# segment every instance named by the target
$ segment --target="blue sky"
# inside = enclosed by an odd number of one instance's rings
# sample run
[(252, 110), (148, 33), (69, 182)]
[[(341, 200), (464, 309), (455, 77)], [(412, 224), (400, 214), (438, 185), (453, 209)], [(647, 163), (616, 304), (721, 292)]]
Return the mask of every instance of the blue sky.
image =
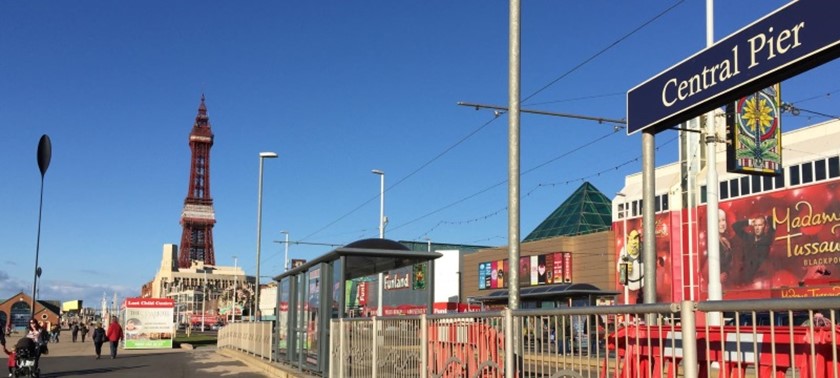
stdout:
[[(217, 264), (232, 265), (234, 255), (250, 275), (255, 269), (258, 152), (275, 151), (281, 157), (266, 161), (264, 172), (262, 274), (273, 275), (282, 270), (282, 230), (288, 230), (292, 241), (341, 244), (378, 235), (379, 179), (369, 171), (381, 168), (386, 174), (386, 237), (394, 239), (505, 246), (507, 223), (507, 117), (455, 105), (459, 101), (507, 105), (508, 2), (498, 1), (363, 1), (278, 2), (170, 1), (117, 2), (103, 1), (70, 2), (0, 2), (0, 299), (22, 290), (31, 293), (38, 218), (40, 176), (35, 157), (39, 136), (49, 134), (53, 144), (53, 160), (45, 179), (40, 258), (44, 271), (41, 298), (62, 300), (83, 299), (90, 307), (106, 292), (133, 296), (158, 270), (163, 244), (180, 241), (179, 219), (187, 189), (190, 150), (186, 141), (203, 92), (216, 142), (211, 152), (211, 189), (218, 221), (214, 230)], [(608, 1), (565, 2), (543, 0), (522, 2), (522, 108), (624, 119), (626, 91), (705, 47), (704, 1), (630, 2)], [(522, 233), (523, 238), (586, 179), (610, 197), (622, 187), (624, 176), (640, 170), (640, 139), (607, 124), (522, 114)], [(816, 112), (836, 114), (837, 65), (835, 61), (783, 84), (784, 99)], [(715, 37), (720, 39), (781, 6), (785, 1), (752, 0), (716, 3)], [(675, 131), (657, 135), (657, 163), (676, 160)], [(310, 259), (327, 251), (329, 247), (292, 244), (290, 257)], [(788, 129), (826, 119), (805, 114), (784, 119)]]

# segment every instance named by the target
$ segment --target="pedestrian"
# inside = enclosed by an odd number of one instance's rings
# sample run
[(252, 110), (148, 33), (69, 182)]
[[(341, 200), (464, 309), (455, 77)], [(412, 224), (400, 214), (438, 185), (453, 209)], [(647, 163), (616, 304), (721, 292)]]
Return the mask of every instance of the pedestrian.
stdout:
[(96, 359), (100, 359), (101, 355), (102, 344), (106, 341), (106, 334), (101, 322), (97, 322), (93, 331), (92, 338), (95, 347)]
[(115, 359), (117, 354), (117, 350), (119, 343), (123, 338), (123, 331), (120, 325), (116, 316), (112, 316), (111, 322), (108, 327), (106, 336), (110, 344), (111, 359)]
[(8, 357), (8, 362), (7, 364), (9, 372), (9, 376), (12, 377), (14, 376), (14, 371), (16, 367), (16, 359), (15, 352), (10, 350), (6, 349), (5, 343), (3, 343), (3, 349), (6, 354)]
[(40, 358), (41, 354), (48, 354), (48, 349), (45, 340), (45, 332), (38, 323), (35, 318), (31, 318), (28, 323), (27, 334), (24, 339), (30, 339), (32, 344), (34, 344), (35, 366), (35, 370), (38, 370)]
[(79, 332), (81, 336), (81, 342), (85, 342), (85, 339), (87, 335), (88, 331), (88, 329), (85, 323), (81, 323), (80, 327), (79, 328)]
[(53, 327), (55, 334), (55, 343), (59, 343), (60, 339), (60, 336), (61, 328), (60, 324), (57, 324), (53, 326)]
[(77, 340), (78, 335), (79, 331), (79, 327), (77, 323), (75, 322), (73, 322), (71, 326), (72, 343), (73, 342), (75, 343)]

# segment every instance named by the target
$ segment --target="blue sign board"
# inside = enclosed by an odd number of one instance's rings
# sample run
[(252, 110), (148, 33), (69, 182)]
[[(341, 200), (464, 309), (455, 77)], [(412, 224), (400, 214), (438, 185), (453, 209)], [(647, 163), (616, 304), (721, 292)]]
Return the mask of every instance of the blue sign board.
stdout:
[(840, 55), (840, 24), (837, 19), (840, 14), (840, 0), (799, 0), (790, 3), (628, 91), (627, 98), (627, 135), (649, 128), (660, 131), (732, 101), (831, 60)]

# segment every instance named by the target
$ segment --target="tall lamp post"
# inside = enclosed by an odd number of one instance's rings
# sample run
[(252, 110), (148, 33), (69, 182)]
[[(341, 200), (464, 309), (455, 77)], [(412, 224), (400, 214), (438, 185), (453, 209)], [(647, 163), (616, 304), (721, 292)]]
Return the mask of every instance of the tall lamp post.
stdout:
[(207, 285), (207, 274), (205, 270), (204, 273), (204, 282), (202, 286), (202, 315), (201, 332), (205, 332), (205, 325), (206, 307)]
[(232, 293), (231, 317), (231, 323), (235, 323), (235, 312), (237, 307), (238, 301), (238, 269), (237, 262), (238, 264), (237, 256), (233, 255), (234, 263), (234, 285)]
[(278, 158), (277, 154), (273, 152), (259, 152), (259, 168), (258, 191), (258, 201), (257, 224), (256, 258), (256, 284), (254, 310), (255, 321), (260, 319), (258, 314), (259, 308), (260, 276), (261, 244), (261, 231), (262, 209), (263, 177), (263, 169), (264, 159), (269, 158)]
[(41, 175), (40, 196), (38, 222), (36, 246), (35, 265), (33, 284), (33, 293), (32, 300), (31, 317), (34, 318), (37, 298), (37, 285), (41, 270), (39, 266), (39, 253), (40, 243), (41, 221), (43, 202), (43, 197), (44, 177), (51, 161), (51, 141), (47, 134), (43, 134), (39, 141), (37, 153), (37, 161)]
[(284, 267), (283, 271), (285, 272), (289, 270), (288, 250), (289, 246), (289, 232), (284, 230), (280, 233), (285, 235), (285, 239), (284, 244), (285, 244), (284, 261)]
[[(380, 176), (380, 204), (379, 227), (379, 238), (384, 239), (384, 231), (386, 220), (384, 213), (384, 187), (385, 173), (381, 170), (375, 169), (371, 172), (376, 175)], [(378, 301), (377, 316), (383, 316), (383, 296), (384, 294), (383, 290), (384, 284), (384, 273), (380, 272), (378, 275)]]

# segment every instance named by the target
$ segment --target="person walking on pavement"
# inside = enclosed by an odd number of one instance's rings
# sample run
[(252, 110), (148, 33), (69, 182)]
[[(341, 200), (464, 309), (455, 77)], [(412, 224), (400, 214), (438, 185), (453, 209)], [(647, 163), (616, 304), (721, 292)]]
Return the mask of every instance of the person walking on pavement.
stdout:
[(60, 328), (59, 324), (53, 324), (50, 331), (51, 335), (51, 342), (57, 343), (59, 342)]
[(81, 337), (81, 342), (83, 342), (84, 344), (88, 331), (88, 329), (84, 322), (80, 324), (79, 330)]
[(71, 328), (72, 342), (74, 342), (74, 344), (77, 340), (79, 329), (79, 327), (77, 323), (75, 321), (73, 324), (72, 322)]
[(106, 341), (106, 334), (101, 322), (97, 322), (94, 331), (93, 329), (92, 339), (95, 347), (96, 359), (100, 359), (101, 355), (102, 344)]
[(116, 316), (112, 316), (111, 322), (108, 327), (106, 336), (110, 344), (111, 359), (115, 359), (117, 354), (117, 350), (119, 343), (123, 338), (123, 331), (120, 325)]

